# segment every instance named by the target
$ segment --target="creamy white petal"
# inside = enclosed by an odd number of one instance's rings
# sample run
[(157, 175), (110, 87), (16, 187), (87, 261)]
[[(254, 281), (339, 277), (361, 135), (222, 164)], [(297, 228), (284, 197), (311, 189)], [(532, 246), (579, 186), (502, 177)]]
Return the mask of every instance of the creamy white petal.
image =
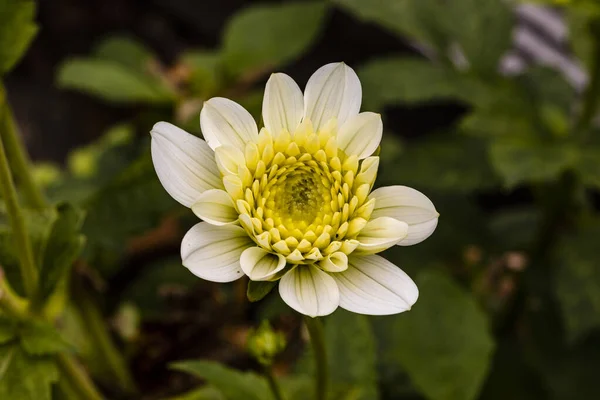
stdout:
[(295, 310), (303, 314), (313, 317), (331, 314), (338, 307), (339, 301), (339, 290), (334, 279), (328, 274), (324, 272), (312, 265), (299, 265), (284, 275), (281, 279), (279, 285), (279, 292), (285, 303)]
[(214, 149), (222, 145), (232, 145), (241, 150), (244, 150), (246, 142), (256, 142), (258, 137), (258, 131), (256, 123), (250, 113), (237, 103), (231, 100), (219, 97), (214, 97), (205, 102), (200, 114), (200, 119), (201, 129), (205, 139), (210, 147)]
[(287, 75), (282, 73), (273, 73), (267, 82), (263, 100), (262, 113), (265, 127), (275, 136), (282, 131), (294, 132), (301, 122), (304, 112), (304, 98), (301, 90), (295, 81)]
[(240, 257), (244, 250), (254, 245), (244, 229), (235, 225), (216, 226), (205, 222), (201, 222), (192, 227), (183, 238), (181, 246), (181, 255), (183, 263), (193, 274), (203, 279), (215, 282), (231, 282), (243, 276), (240, 264)]
[(383, 125), (380, 115), (372, 112), (363, 112), (351, 118), (341, 126), (337, 135), (337, 143), (340, 149), (349, 155), (357, 155), (360, 160), (371, 155), (375, 152), (382, 139)]
[(259, 247), (250, 247), (242, 253), (240, 261), (241, 267), (243, 271), (251, 280), (258, 281), (264, 281), (273, 280), (278, 277), (278, 273), (284, 269), (286, 265), (286, 260), (284, 256), (280, 254), (272, 254)]
[(245, 165), (245, 158), (244, 154), (241, 150), (234, 146), (228, 145), (223, 145), (215, 149), (215, 160), (218, 168), (222, 175), (237, 175), (239, 166)]
[(340, 307), (355, 313), (373, 315), (386, 315), (399, 313), (409, 310), (418, 299), (418, 288), (409, 276), (396, 266), (382, 257), (376, 255), (364, 256), (358, 256), (350, 255), (349, 260), (349, 268), (345, 271), (331, 275), (338, 285), (340, 293)]
[(304, 116), (312, 121), (314, 128), (317, 129), (323, 126), (332, 118), (337, 118), (338, 126), (342, 125), (349, 119), (358, 114), (362, 99), (362, 90), (359, 79), (353, 69), (343, 63), (331, 63), (320, 68), (312, 75), (307, 84), (304, 96)]
[(387, 217), (391, 217), (406, 222), (409, 226), (407, 237), (397, 244), (405, 247), (406, 246), (422, 242), (432, 234), (437, 226), (439, 214), (430, 199), (420, 192), (412, 188), (404, 186), (390, 186), (376, 189), (369, 195), (369, 199), (375, 199), (375, 207), (370, 218)]
[(216, 165), (213, 152), (206, 142), (169, 123), (159, 121), (151, 131), (151, 153), (154, 166), (159, 179), (166, 191), (177, 201), (186, 207), (190, 207), (200, 196), (206, 190), (217, 188), (224, 188)]
[(223, 190), (215, 189), (204, 191), (196, 202), (191, 206), (192, 210), (198, 217), (207, 222), (214, 225), (224, 225), (234, 223), (238, 220), (238, 213), (235, 208), (232, 200), (228, 193)]
[(360, 243), (355, 251), (356, 254), (374, 254), (382, 251), (396, 244), (407, 236), (408, 230), (408, 224), (402, 221), (389, 217), (379, 217), (381, 218), (371, 219), (360, 232), (356, 238)]
[(318, 264), (319, 268), (327, 272), (335, 273), (345, 271), (348, 267), (348, 257), (345, 253), (341, 252), (336, 252), (331, 254), (322, 260)]

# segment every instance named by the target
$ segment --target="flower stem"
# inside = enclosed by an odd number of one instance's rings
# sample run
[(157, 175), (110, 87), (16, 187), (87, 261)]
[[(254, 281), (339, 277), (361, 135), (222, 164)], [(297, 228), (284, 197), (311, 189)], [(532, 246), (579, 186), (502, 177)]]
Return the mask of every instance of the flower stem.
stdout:
[(264, 374), (267, 380), (272, 393), (275, 400), (283, 400), (284, 398), (280, 387), (273, 372), (273, 370), (271, 366), (264, 366)]
[[(4, 143), (5, 149), (9, 159), (11, 168), (16, 180), (18, 180), (23, 197), (27, 205), (33, 208), (44, 208), (46, 205), (46, 201), (42, 192), (33, 180), (32, 174), (30, 172), (30, 165), (31, 163), (18, 133), (12, 110), (7, 101), (5, 101), (4, 108), (4, 118), (0, 130), (0, 134)], [(0, 86), (0, 93), (3, 89)]]
[(315, 380), (316, 382), (316, 395), (315, 400), (325, 400), (327, 394), (328, 368), (325, 339), (323, 325), (320, 319), (305, 316), (304, 320), (308, 330), (313, 348), (313, 352), (315, 360), (316, 370)]
[(103, 400), (102, 395), (98, 392), (93, 383), (78, 363), (69, 355), (62, 353), (57, 355), (56, 359), (61, 372), (62, 377), (68, 382), (68, 386), (75, 391), (81, 396), (81, 399), (90, 400)]
[[(25, 224), (25, 220), (18, 202), (16, 190), (6, 154), (4, 144), (4, 139), (10, 135), (0, 134), (0, 192), (5, 202), (11, 227), (14, 235), (21, 268), (21, 273), (26, 293), (30, 299), (35, 295), (37, 286), (38, 272), (35, 263), (34, 255)], [(9, 118), (6, 101), (0, 86), (0, 132), (5, 130), (1, 128), (6, 126), (5, 120)]]
[(27, 315), (27, 302), (16, 294), (6, 279), (1, 268), (0, 270), (0, 309), (12, 317), (18, 320), (26, 319)]

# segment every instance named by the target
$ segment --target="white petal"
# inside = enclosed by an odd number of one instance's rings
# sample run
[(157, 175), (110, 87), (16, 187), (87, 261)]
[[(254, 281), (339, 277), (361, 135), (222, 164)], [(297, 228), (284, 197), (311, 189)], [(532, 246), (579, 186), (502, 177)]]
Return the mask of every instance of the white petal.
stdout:
[(214, 97), (205, 102), (200, 114), (200, 119), (201, 129), (205, 139), (211, 148), (215, 149), (221, 145), (231, 145), (236, 147), (243, 151), (246, 143), (250, 141), (256, 142), (258, 137), (258, 131), (256, 123), (250, 113), (237, 103), (228, 99), (219, 97)]
[(279, 284), (279, 292), (285, 303), (295, 310), (303, 314), (313, 317), (331, 314), (338, 307), (339, 301), (339, 290), (334, 280), (331, 276), (312, 265), (299, 265), (284, 275)]
[(222, 190), (212, 189), (204, 192), (196, 202), (191, 206), (192, 210), (198, 217), (207, 222), (214, 225), (224, 225), (236, 222), (238, 219), (238, 213), (235, 208), (232, 200), (228, 193)]
[(215, 226), (205, 222), (201, 222), (192, 227), (183, 238), (181, 246), (181, 255), (183, 263), (193, 274), (203, 279), (215, 282), (231, 282), (243, 276), (240, 264), (240, 256), (245, 249), (254, 245), (244, 229), (236, 225)]
[(374, 254), (382, 251), (396, 244), (407, 236), (408, 230), (408, 224), (390, 217), (380, 217), (369, 221), (356, 238), (360, 243), (355, 251), (356, 254)]
[(238, 167), (245, 164), (245, 157), (243, 152), (236, 147), (229, 145), (223, 145), (215, 149), (215, 160), (218, 168), (222, 175), (238, 175)]
[(430, 199), (420, 192), (412, 188), (404, 186), (391, 186), (379, 188), (375, 190), (370, 194), (369, 199), (375, 199), (375, 208), (370, 218), (375, 218), (387, 216), (406, 222), (409, 225), (408, 236), (397, 245), (406, 246), (422, 242), (432, 234), (437, 226), (439, 214)]
[(331, 272), (335, 273), (345, 271), (348, 267), (348, 258), (346, 254), (342, 252), (335, 252), (319, 262), (318, 264), (321, 269), (327, 272)]
[(169, 123), (159, 121), (152, 129), (151, 151), (153, 163), (159, 179), (164, 188), (173, 198), (186, 207), (190, 207), (200, 196), (206, 190), (217, 188), (224, 188), (216, 165), (213, 152), (206, 142)]
[(386, 315), (399, 313), (409, 310), (418, 299), (418, 288), (411, 278), (399, 268), (382, 257), (376, 255), (364, 256), (358, 256), (350, 255), (349, 260), (349, 268), (345, 271), (331, 275), (338, 285), (340, 293), (340, 306), (349, 311), (361, 314), (378, 315)]
[(362, 90), (359, 79), (353, 69), (343, 63), (332, 63), (324, 66), (319, 69), (312, 75), (307, 84), (304, 97), (304, 116), (312, 121), (314, 128), (317, 129), (323, 126), (332, 118), (336, 118), (340, 127), (350, 118), (358, 114), (362, 99)]
[(340, 149), (344, 151), (347, 155), (355, 155), (360, 159), (370, 156), (375, 152), (382, 139), (383, 125), (380, 115), (372, 112), (363, 112), (351, 118), (342, 125), (337, 135), (337, 143)]
[(266, 85), (263, 101), (262, 113), (265, 127), (274, 135), (276, 135), (285, 129), (289, 132), (294, 132), (301, 122), (304, 112), (303, 95), (301, 90), (295, 81), (287, 75), (282, 73), (276, 73), (271, 75)]
[(240, 261), (242, 270), (251, 280), (258, 281), (266, 281), (275, 279), (277, 277), (277, 273), (283, 270), (286, 265), (286, 260), (283, 255), (270, 253), (259, 247), (250, 247), (242, 253)]

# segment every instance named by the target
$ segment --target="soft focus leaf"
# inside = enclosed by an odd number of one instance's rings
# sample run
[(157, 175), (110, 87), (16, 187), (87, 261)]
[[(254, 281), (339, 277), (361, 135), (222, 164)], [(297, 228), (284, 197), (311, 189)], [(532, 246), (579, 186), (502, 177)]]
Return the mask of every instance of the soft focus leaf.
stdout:
[(426, 398), (434, 400), (466, 400), (475, 399), (486, 377), (494, 347), (487, 320), (473, 297), (459, 287), (445, 274), (429, 270), (421, 273), (416, 280), (420, 293), (419, 299), (411, 311), (377, 321), (377, 329), (380, 338), (383, 369), (397, 369), (399, 362), (410, 377), (413, 383)]
[(22, 347), (28, 354), (34, 356), (54, 354), (61, 352), (68, 352), (72, 350), (72, 348), (62, 337), (53, 326), (41, 321), (28, 321), (21, 326), (19, 331)]
[(585, 184), (599, 188), (600, 188), (600, 147), (596, 146), (590, 146), (580, 150), (580, 155), (576, 161), (575, 167)]
[(17, 336), (17, 326), (16, 321), (2, 315), (0, 315), (0, 345), (10, 341)]
[(142, 75), (138, 71), (132, 70), (118, 62), (99, 59), (90, 59), (74, 58), (65, 62), (61, 67), (58, 74), (58, 85), (63, 88), (67, 88), (85, 92), (111, 102), (122, 103), (142, 103), (157, 104), (168, 103), (173, 100), (173, 94), (160, 83)]
[(578, 233), (567, 236), (558, 251), (560, 261), (554, 282), (556, 291), (566, 328), (567, 337), (572, 342), (581, 338), (594, 329), (600, 328), (600, 263), (597, 256), (598, 248), (598, 240), (600, 233), (600, 226), (596, 220), (596, 223)]
[(29, 355), (15, 343), (11, 343), (0, 346), (0, 399), (29, 400), (51, 400), (51, 384), (57, 381), (59, 377), (58, 371), (54, 362), (51, 358), (43, 356), (41, 357)]
[(247, 297), (250, 302), (256, 302), (261, 300), (267, 295), (268, 295), (278, 282), (266, 281), (253, 281), (249, 280), (247, 288)]
[(54, 222), (43, 259), (42, 267), (40, 275), (40, 293), (43, 298), (47, 298), (53, 291), (59, 281), (67, 276), (68, 271), (83, 248), (84, 242), (84, 238), (79, 232), (83, 222), (83, 215), (82, 211), (67, 203), (57, 206), (58, 219)]
[(245, 373), (230, 368), (215, 362), (207, 361), (181, 361), (171, 365), (171, 368), (192, 374), (202, 379), (222, 392), (228, 400), (268, 400), (273, 398), (264, 378), (249, 372)]
[(431, 138), (417, 142), (409, 146), (405, 146), (396, 159), (382, 159), (379, 169), (377, 182), (378, 186), (393, 185), (401, 184), (419, 189), (425, 188), (463, 192), (492, 187), (498, 183), (487, 159), (484, 146), (480, 141), (469, 138), (449, 135), (445, 137)]
[(462, 74), (443, 66), (432, 63), (426, 60), (413, 58), (389, 58), (374, 60), (359, 68), (357, 72), (362, 84), (365, 109), (381, 110), (384, 106), (405, 103), (419, 103), (442, 99), (457, 99), (468, 103), (475, 102), (484, 92), (485, 88), (478, 82), (467, 75)]
[(342, 387), (354, 387), (355, 400), (373, 400), (378, 398), (376, 366), (376, 344), (370, 323), (366, 316), (356, 314), (340, 309), (326, 319), (325, 333), (331, 381)]
[(301, 2), (279, 5), (261, 5), (245, 9), (231, 19), (224, 34), (223, 43), (223, 62), (228, 71), (236, 76), (246, 73), (264, 72), (283, 65), (299, 57), (315, 40), (322, 24), (326, 13), (326, 4), (321, 2)]
[(170, 400), (227, 400), (220, 391), (210, 386), (206, 386), (199, 389), (196, 389), (184, 394), (174, 397), (168, 399)]
[(34, 21), (35, 11), (36, 6), (34, 1), (22, 0), (0, 0), (0, 76), (12, 69), (16, 63), (20, 60), (32, 41), (36, 34), (38, 29)]
[(192, 92), (197, 93), (208, 98), (215, 94), (222, 84), (223, 77), (221, 75), (222, 62), (220, 53), (205, 51), (191, 51), (183, 55), (181, 61), (184, 66), (189, 70), (190, 76), (190, 85)]
[(102, 41), (95, 50), (95, 54), (98, 58), (115, 62), (130, 70), (142, 73), (148, 72), (149, 67), (154, 55), (141, 43), (132, 38), (115, 36)]
[(513, 187), (523, 182), (541, 182), (554, 180), (565, 170), (573, 165), (578, 156), (578, 151), (573, 147), (565, 144), (541, 143), (522, 141), (495, 141), (490, 147), (490, 160), (495, 169), (502, 178), (507, 187)]

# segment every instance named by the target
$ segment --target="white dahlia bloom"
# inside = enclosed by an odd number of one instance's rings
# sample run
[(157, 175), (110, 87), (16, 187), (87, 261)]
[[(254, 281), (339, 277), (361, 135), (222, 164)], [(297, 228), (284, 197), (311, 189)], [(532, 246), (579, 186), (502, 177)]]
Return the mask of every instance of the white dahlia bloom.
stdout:
[(190, 229), (183, 239), (181, 248), (182, 264), (198, 277), (215, 282), (231, 282), (245, 275), (255, 281), (279, 281), (279, 294), (288, 305), (299, 312), (313, 317), (331, 314), (338, 306), (356, 313), (378, 315), (393, 314), (409, 310), (418, 298), (418, 288), (406, 273), (385, 259), (375, 254), (395, 245), (413, 245), (429, 237), (436, 227), (439, 215), (431, 201), (419, 191), (403, 186), (382, 187), (371, 192), (377, 173), (379, 158), (372, 155), (378, 147), (382, 136), (382, 122), (379, 114), (368, 112), (359, 113), (362, 91), (357, 74), (343, 62), (324, 65), (309, 79), (304, 94), (290, 77), (282, 73), (272, 74), (266, 85), (262, 111), (264, 126), (260, 131), (251, 115), (237, 103), (224, 98), (213, 98), (204, 103), (199, 122), (206, 142), (166, 122), (159, 122), (152, 129), (152, 157), (159, 179), (169, 194), (203, 220)]

